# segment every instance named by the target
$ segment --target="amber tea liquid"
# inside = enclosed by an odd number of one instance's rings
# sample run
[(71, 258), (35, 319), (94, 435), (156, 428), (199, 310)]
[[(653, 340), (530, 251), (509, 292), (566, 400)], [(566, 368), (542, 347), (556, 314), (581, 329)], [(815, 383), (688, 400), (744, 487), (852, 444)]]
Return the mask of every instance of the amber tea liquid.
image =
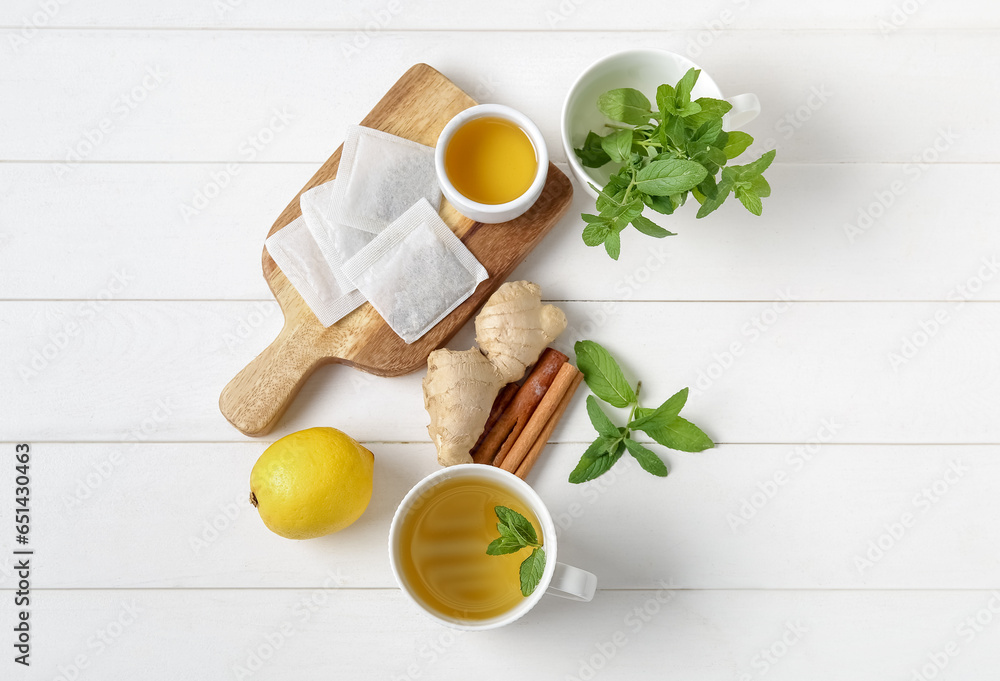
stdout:
[(444, 162), (446, 175), (457, 190), (472, 201), (484, 204), (503, 204), (518, 198), (531, 187), (538, 169), (538, 162), (536, 152), (527, 134), (515, 124), (503, 118), (485, 117), (471, 120), (463, 125), (454, 133), (445, 151)]
[(539, 542), (544, 543), (538, 519), (517, 496), (501, 484), (484, 477), (463, 476), (446, 480), (432, 488), (412, 508), (401, 526), (399, 555), (401, 572), (413, 595), (427, 607), (446, 617), (468, 620), (484, 620), (506, 613), (523, 600), (519, 579), (519, 565), (531, 552), (527, 548), (512, 554), (493, 556), (485, 554), (488, 544), (499, 535), (494, 506), (505, 506), (519, 512), (532, 523), (539, 535)]

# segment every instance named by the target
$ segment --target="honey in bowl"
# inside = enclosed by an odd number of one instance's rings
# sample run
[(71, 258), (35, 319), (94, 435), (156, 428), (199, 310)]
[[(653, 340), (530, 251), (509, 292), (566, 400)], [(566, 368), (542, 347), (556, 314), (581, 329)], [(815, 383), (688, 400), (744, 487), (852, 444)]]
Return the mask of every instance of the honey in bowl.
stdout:
[[(489, 478), (469, 476), (446, 480), (437, 485), (412, 507), (400, 530), (399, 558), (400, 570), (412, 594), (428, 608), (448, 618), (470, 621), (484, 620), (504, 614), (523, 601), (519, 578), (520, 563), (527, 557), (529, 550), (503, 555), (487, 555), (486, 548), (498, 535), (495, 506), (505, 506), (521, 514), (539, 531), (541, 526), (529, 507), (506, 487)], [(539, 534), (539, 542), (544, 543), (544, 538)]]
[(508, 120), (497, 117), (482, 117), (471, 120), (460, 127), (452, 136), (445, 151), (444, 160), (445, 171), (454, 188), (471, 201), (489, 205), (503, 204), (517, 199), (529, 189), (537, 173), (538, 165), (536, 151), (529, 137), (519, 126)]

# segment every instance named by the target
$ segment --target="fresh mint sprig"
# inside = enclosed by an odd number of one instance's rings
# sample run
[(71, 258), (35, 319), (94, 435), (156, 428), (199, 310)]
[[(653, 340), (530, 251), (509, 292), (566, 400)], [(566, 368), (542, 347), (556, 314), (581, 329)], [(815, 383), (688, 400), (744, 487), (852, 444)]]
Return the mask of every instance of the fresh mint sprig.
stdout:
[(589, 247), (603, 244), (610, 257), (617, 260), (621, 249), (620, 233), (630, 225), (642, 233), (657, 238), (675, 235), (642, 215), (646, 206), (661, 214), (669, 215), (684, 204), (690, 191), (700, 205), (696, 218), (703, 218), (715, 210), (732, 194), (754, 215), (762, 215), (762, 199), (770, 195), (771, 189), (762, 174), (775, 158), (775, 151), (771, 150), (752, 163), (740, 166), (727, 166), (727, 162), (742, 154), (753, 141), (753, 137), (742, 131), (722, 131), (722, 118), (732, 107), (727, 101), (710, 98), (691, 99), (691, 93), (700, 74), (700, 70), (690, 69), (675, 86), (663, 84), (656, 91), (656, 111), (644, 94), (632, 88), (621, 88), (604, 92), (598, 99), (597, 108), (615, 123), (608, 125), (610, 132), (602, 136), (589, 131), (582, 147), (574, 150), (584, 166), (596, 168), (612, 163), (621, 164), (602, 190), (591, 184), (599, 194), (596, 205), (599, 214), (581, 214), (584, 221), (583, 240)]
[(545, 552), (538, 541), (538, 537), (534, 527), (524, 516), (509, 508), (502, 506), (495, 506), (494, 511), (499, 521), (497, 525), (500, 536), (489, 544), (486, 551), (487, 555), (501, 555), (515, 553), (525, 548), (532, 548), (530, 555), (521, 563), (519, 573), (521, 593), (525, 597), (530, 596), (539, 583), (545, 567)]
[[(596, 342), (586, 340), (575, 343), (577, 365), (593, 395), (588, 396), (586, 403), (588, 415), (598, 434), (597, 438), (587, 449), (568, 478), (571, 483), (580, 483), (595, 479), (609, 470), (626, 451), (634, 457), (642, 468), (653, 475), (664, 477), (669, 473), (667, 467), (657, 454), (632, 438), (633, 431), (641, 431), (663, 446), (680, 451), (697, 452), (714, 447), (713, 441), (699, 428), (679, 415), (688, 398), (688, 389), (684, 388), (654, 409), (641, 407), (639, 401), (641, 381), (633, 388), (625, 378), (620, 366), (607, 350)], [(603, 411), (596, 397), (614, 407), (630, 409), (626, 426), (620, 427)]]

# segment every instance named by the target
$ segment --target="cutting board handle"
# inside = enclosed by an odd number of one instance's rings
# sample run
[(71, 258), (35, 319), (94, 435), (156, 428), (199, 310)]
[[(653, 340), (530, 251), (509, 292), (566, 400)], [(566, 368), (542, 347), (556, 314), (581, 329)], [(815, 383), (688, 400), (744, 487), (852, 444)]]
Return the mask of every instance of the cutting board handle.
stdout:
[(309, 336), (316, 335), (303, 324), (291, 324), (287, 321), (275, 340), (228, 383), (220, 395), (219, 406), (222, 413), (229, 422), (240, 431), (249, 436), (262, 436), (271, 431), (310, 374), (321, 364), (330, 360), (317, 354), (315, 350), (316, 345)]

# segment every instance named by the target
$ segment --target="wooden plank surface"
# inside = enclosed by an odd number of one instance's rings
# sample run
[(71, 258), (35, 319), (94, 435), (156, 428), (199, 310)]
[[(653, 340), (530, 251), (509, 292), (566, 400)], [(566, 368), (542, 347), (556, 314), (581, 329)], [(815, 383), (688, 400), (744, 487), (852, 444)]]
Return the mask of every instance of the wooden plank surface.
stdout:
[[(582, 243), (580, 213), (592, 209), (582, 188), (576, 185), (573, 202), (541, 251), (529, 256), (513, 277), (540, 278), (550, 266), (549, 250), (570, 258), (557, 277), (546, 277), (545, 295), (552, 300), (779, 300), (782, 295), (805, 301), (947, 300), (962, 295), (977, 301), (1000, 301), (996, 270), (986, 267), (987, 280), (975, 281), (985, 261), (995, 263), (1000, 250), (1000, 235), (991, 216), (973, 202), (941, 201), (941, 196), (956, 196), (973, 184), (1000, 182), (1000, 165), (936, 163), (911, 182), (900, 164), (776, 164), (767, 172), (777, 200), (766, 203), (764, 218), (752, 218), (737, 204), (722, 206), (719, 221), (699, 220), (683, 211), (664, 222), (679, 235), (657, 242), (630, 231), (623, 234), (623, 252), (618, 264)], [(4, 299), (98, 299), (118, 271), (129, 280), (116, 299), (213, 299), (272, 300), (258, 266), (261, 234), (316, 167), (312, 164), (247, 164), (202, 212), (185, 222), (180, 212), (196, 187), (226, 173), (226, 164), (87, 164), (74, 171), (55, 196), (50, 189), (53, 164), (0, 163), (0, 184), (8, 222), (0, 226), (0, 250), (8, 259), (0, 274)], [(872, 206), (881, 207), (874, 195), (905, 179), (905, 189), (877, 219), (865, 220)], [(168, 276), (178, 261), (200, 273), (198, 279)], [(39, 267), (37, 252), (49, 253), (46, 268)], [(86, 240), (75, 239), (81, 231), (95, 236)], [(796, 200), (780, 201), (778, 192)]]
[[(988, 679), (1000, 661), (997, 507), (999, 293), (992, 266), (1000, 249), (989, 195), (1000, 161), (996, 124), (999, 9), (991, 3), (716, 1), (690, 6), (548, 0), (468, 7), (458, 2), (267, 3), (84, 3), (13, 0), (0, 6), (0, 238), (0, 413), (0, 449), (30, 439), (36, 451), (33, 667), (0, 661), (2, 679), (139, 678), (462, 678), (503, 666), (498, 651), (519, 650), (524, 679), (675, 678), (687, 681), (778, 679)], [(559, 164), (558, 114), (564, 93), (585, 64), (612, 51), (640, 46), (674, 49), (706, 67), (727, 94), (756, 91), (764, 109), (748, 130), (779, 156), (768, 175), (776, 191), (757, 220), (728, 205), (712, 221), (671, 217), (681, 235), (660, 243), (627, 238), (619, 264), (579, 243), (581, 191), (545, 244), (561, 257), (535, 252), (513, 275), (539, 281), (547, 297), (566, 307), (574, 333), (611, 346), (652, 399), (702, 380), (687, 409), (722, 445), (702, 454), (668, 453), (671, 476), (657, 481), (633, 469), (580, 488), (563, 480), (591, 433), (579, 396), (532, 480), (561, 521), (560, 557), (598, 572), (603, 588), (589, 607), (548, 599), (510, 629), (456, 638), (414, 613), (390, 584), (382, 541), (391, 508), (410, 482), (434, 467), (416, 376), (386, 380), (331, 366), (318, 371), (272, 437), (312, 425), (343, 425), (380, 452), (375, 499), (362, 524), (338, 537), (292, 545), (268, 534), (240, 498), (264, 440), (247, 441), (224, 422), (214, 404), (221, 386), (278, 332), (282, 317), (257, 269), (262, 236), (293, 195), (403, 71), (421, 60), (445, 72), (476, 99), (513, 105), (537, 120)], [(12, 599), (13, 573), (5, 534), (0, 541), (0, 597)], [(220, 525), (219, 536), (198, 546), (206, 523)], [(922, 347), (893, 367), (907, 340)], [(11, 468), (0, 465), (0, 490), (10, 490)], [(1, 492), (0, 517), (9, 517), (12, 499)], [(466, 328), (452, 346), (472, 344)]]
[[(0, 100), (0, 118), (22, 134), (0, 137), (0, 159), (26, 160), (72, 161), (134, 160), (179, 162), (322, 161), (342, 142), (344, 126), (359, 121), (407, 67), (420, 60), (449, 75), (477, 101), (507, 103), (537, 121), (556, 161), (560, 161), (559, 113), (567, 89), (588, 64), (607, 54), (628, 48), (651, 47), (680, 51), (699, 32), (555, 32), (541, 41), (537, 32), (387, 32), (357, 57), (345, 57), (333, 34), (305, 31), (66, 31), (49, 33), (0, 64), (0, 80), (9, 96)], [(755, 91), (762, 104), (762, 115), (746, 129), (761, 142), (779, 147), (779, 162), (914, 162), (914, 157), (947, 162), (1000, 162), (1000, 140), (991, 133), (1000, 93), (968, 74), (995, 72), (1000, 65), (993, 32), (901, 30), (887, 37), (877, 32), (793, 31), (724, 31), (694, 60), (711, 73), (726, 95)], [(107, 119), (107, 133), (88, 146), (87, 134)], [(900, 77), (921, 87), (897, 87), (886, 97), (886, 83), (900, 83)], [(927, 91), (938, 93), (933, 107), (927, 107)], [(517, 59), (498, 60), (496, 54), (520, 55)]]
[[(655, 588), (666, 574), (679, 589), (1000, 589), (995, 481), (1000, 471), (995, 445), (727, 445), (702, 454), (664, 453), (672, 471), (666, 479), (652, 478), (626, 457), (606, 477), (582, 486), (565, 481), (586, 445), (580, 442), (550, 445), (528, 479), (554, 514), (560, 543), (559, 559), (594, 572), (605, 589)], [(167, 588), (319, 588), (332, 570), (348, 589), (392, 588), (394, 584), (386, 558), (388, 528), (393, 511), (409, 487), (438, 467), (430, 443), (365, 443), (376, 454), (375, 491), (370, 508), (352, 528), (316, 541), (290, 542), (268, 532), (248, 500), (249, 471), (267, 443), (37, 443), (35, 475), (49, 493), (35, 502), (36, 543), (46, 551), (34, 574), (35, 586), (46, 589)], [(16, 586), (9, 556), (0, 556), (0, 590)], [(76, 532), (72, 528), (101, 526), (101, 532)], [(4, 470), (0, 482), (10, 487), (12, 474)], [(4, 498), (0, 512), (11, 512), (13, 503)], [(126, 555), (143, 555), (144, 560), (124, 560)]]
[[(830, 418), (839, 423), (834, 441), (860, 443), (1000, 443), (1000, 423), (992, 417), (996, 404), (995, 376), (1000, 369), (1000, 350), (992, 341), (1000, 331), (1000, 304), (996, 303), (714, 303), (576, 301), (563, 303), (570, 327), (554, 345), (569, 353), (578, 338), (598, 338), (621, 359), (630, 377), (643, 379), (646, 397), (654, 404), (687, 385), (693, 393), (685, 413), (705, 425), (713, 439), (725, 443), (803, 443)], [(148, 429), (147, 439), (162, 441), (242, 441), (214, 407), (220, 387), (277, 332), (281, 314), (259, 302), (206, 302), (112, 301), (95, 311), (86, 302), (0, 302), (0, 343), (15, 350), (0, 371), (0, 381), (17, 389), (0, 393), (0, 410), (9, 417), (0, 424), (0, 440), (113, 441), (137, 429)], [(363, 440), (426, 441), (427, 414), (423, 409), (419, 373), (397, 378), (377, 378), (345, 367), (331, 366), (318, 369), (274, 431), (272, 437), (319, 424), (339, 426)], [(558, 440), (584, 441), (592, 431), (579, 397), (555, 432)], [(474, 330), (469, 326), (449, 346), (471, 348)], [(544, 291), (550, 280), (535, 272)]]

